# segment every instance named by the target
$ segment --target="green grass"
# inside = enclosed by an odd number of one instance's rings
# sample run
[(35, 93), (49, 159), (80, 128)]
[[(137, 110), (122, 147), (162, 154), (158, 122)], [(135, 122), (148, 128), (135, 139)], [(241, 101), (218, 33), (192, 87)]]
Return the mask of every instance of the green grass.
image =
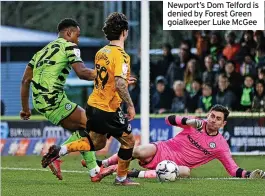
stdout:
[[(129, 195), (136, 196), (173, 196), (183, 195), (187, 196), (191, 195), (216, 196), (246, 195), (265, 196), (265, 180), (237, 180), (211, 179), (203, 179), (208, 177), (219, 178), (228, 177), (228, 176), (222, 165), (217, 161), (213, 161), (208, 164), (193, 170), (191, 174), (195, 179), (184, 179), (169, 183), (159, 183), (154, 179), (136, 179), (136, 181), (141, 183), (141, 187), (118, 187), (113, 185), (114, 176), (110, 176), (103, 179), (101, 183), (91, 183), (87, 173), (63, 173), (64, 181), (58, 181), (50, 172), (38, 171), (28, 171), (2, 170), (2, 177), (1, 181), (2, 185), (2, 196), (29, 196), (33, 195), (38, 196), (76, 196), (80, 195), (97, 196), (112, 196), (121, 195), (125, 196)], [(41, 169), (40, 163), (41, 157), (36, 156), (14, 157), (9, 156), (7, 157), (2, 157), (2, 167), (25, 168), (32, 168)], [(265, 160), (264, 156), (237, 156), (235, 159), (239, 166), (250, 170), (258, 168), (265, 169)], [(80, 166), (80, 156), (68, 156), (64, 158), (63, 169), (69, 170), (87, 171)], [(138, 167), (135, 160), (130, 167)]]

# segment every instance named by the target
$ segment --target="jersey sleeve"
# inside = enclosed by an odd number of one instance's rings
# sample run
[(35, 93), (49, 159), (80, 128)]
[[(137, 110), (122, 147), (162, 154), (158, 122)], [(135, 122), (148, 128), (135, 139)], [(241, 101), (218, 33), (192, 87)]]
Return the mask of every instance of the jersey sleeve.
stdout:
[(242, 178), (243, 176), (244, 178), (247, 172), (246, 170), (240, 168), (235, 162), (232, 157), (232, 155), (229, 149), (229, 147), (228, 145), (222, 146), (223, 150), (219, 151), (217, 155), (217, 158), (222, 164), (223, 165), (230, 176)]
[(81, 56), (81, 52), (77, 45), (73, 43), (67, 42), (66, 47), (65, 45), (65, 50), (67, 58), (70, 64), (76, 63), (79, 62), (83, 62)]
[[(170, 125), (171, 126), (177, 126), (183, 128), (191, 127), (187, 125), (186, 122), (189, 119), (198, 119), (200, 124), (196, 126), (201, 127), (200, 129), (202, 129), (206, 122), (204, 120), (196, 118), (197, 117), (189, 116), (183, 116), (173, 115), (169, 115), (171, 116), (166, 116), (165, 119), (166, 124)], [(199, 128), (198, 130), (200, 131)]]
[(30, 67), (33, 69), (35, 64), (36, 54), (35, 54), (29, 62), (28, 65)]
[(129, 78), (130, 72), (130, 57), (124, 52), (119, 50), (118, 52), (114, 53), (113, 60), (115, 68), (114, 71), (114, 76), (122, 77), (123, 78), (127, 80)]

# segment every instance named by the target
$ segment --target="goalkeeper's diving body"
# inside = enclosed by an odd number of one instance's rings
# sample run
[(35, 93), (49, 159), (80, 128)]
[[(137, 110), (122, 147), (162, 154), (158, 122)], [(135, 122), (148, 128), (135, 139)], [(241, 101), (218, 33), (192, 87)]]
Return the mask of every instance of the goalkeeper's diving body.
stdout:
[[(253, 171), (248, 171), (238, 166), (233, 159), (228, 145), (225, 139), (218, 131), (218, 130), (226, 125), (229, 112), (223, 105), (214, 105), (207, 116), (207, 120), (201, 120), (196, 118), (186, 117), (182, 117), (174, 115), (167, 116), (165, 119), (166, 123), (171, 126), (177, 126), (183, 128), (183, 130), (173, 138), (166, 141), (162, 141), (145, 145), (141, 145), (133, 149), (133, 158), (138, 159), (139, 161), (139, 165), (149, 170), (145, 171), (131, 170), (127, 176), (139, 178), (156, 178), (156, 173), (155, 169), (158, 164), (159, 163), (164, 160), (170, 160), (175, 162), (179, 167), (179, 177), (189, 177), (191, 169), (196, 168), (217, 158), (223, 165), (230, 176), (241, 178), (265, 178), (265, 174), (263, 170), (257, 169)], [(98, 164), (106, 167), (117, 164), (117, 156), (116, 154), (102, 161), (98, 161)]]

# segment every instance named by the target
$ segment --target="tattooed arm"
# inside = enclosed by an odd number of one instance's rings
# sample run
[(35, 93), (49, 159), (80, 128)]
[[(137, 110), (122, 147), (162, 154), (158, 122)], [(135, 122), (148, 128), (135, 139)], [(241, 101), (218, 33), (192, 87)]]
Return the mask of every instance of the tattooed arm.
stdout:
[(128, 93), (127, 81), (121, 77), (115, 77), (115, 83), (116, 89), (118, 93), (122, 100), (126, 103), (128, 107), (134, 107), (129, 92)]
[(133, 119), (135, 115), (135, 111), (133, 103), (130, 96), (129, 91), (128, 93), (127, 81), (121, 77), (115, 77), (115, 83), (116, 89), (119, 95), (123, 101), (127, 104), (128, 118), (130, 120), (132, 120)]

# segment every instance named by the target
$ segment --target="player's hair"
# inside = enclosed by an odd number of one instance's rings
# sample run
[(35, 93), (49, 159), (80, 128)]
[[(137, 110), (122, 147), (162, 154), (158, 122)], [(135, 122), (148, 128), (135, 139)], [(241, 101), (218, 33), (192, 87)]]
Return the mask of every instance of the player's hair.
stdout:
[(106, 37), (109, 41), (115, 40), (119, 40), (121, 34), (124, 30), (128, 30), (128, 22), (126, 17), (124, 14), (116, 12), (114, 12), (107, 17), (105, 21), (104, 26), (102, 29)]
[(224, 115), (224, 121), (226, 121), (228, 116), (229, 116), (229, 112), (230, 113), (228, 109), (228, 108), (225, 107), (219, 104), (214, 105), (211, 109), (210, 112), (213, 111), (222, 112)]
[(57, 28), (58, 32), (59, 32), (67, 28), (72, 27), (77, 27), (79, 26), (78, 22), (71, 18), (66, 18), (62, 20), (61, 20), (58, 25)]

